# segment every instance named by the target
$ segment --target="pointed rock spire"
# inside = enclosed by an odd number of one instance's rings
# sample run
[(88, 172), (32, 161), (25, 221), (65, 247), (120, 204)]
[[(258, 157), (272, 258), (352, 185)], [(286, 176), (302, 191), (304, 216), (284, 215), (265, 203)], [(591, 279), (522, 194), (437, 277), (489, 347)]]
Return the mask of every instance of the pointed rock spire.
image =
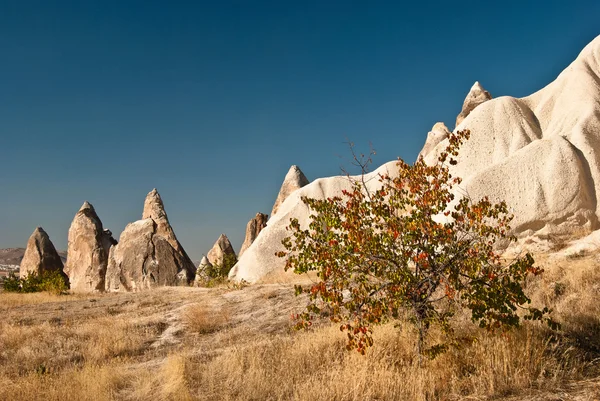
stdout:
[(143, 212), (142, 215), (142, 219), (151, 219), (157, 224), (157, 233), (164, 237), (177, 251), (181, 251), (182, 249), (169, 222), (164, 206), (163, 202), (156, 188), (155, 188), (150, 192), (148, 193), (145, 199)]
[(108, 291), (135, 291), (160, 286), (172, 286), (180, 284), (187, 285), (194, 280), (196, 269), (193, 263), (179, 242), (168, 220), (164, 205), (157, 190), (153, 189), (146, 197), (141, 220), (128, 224), (121, 235), (119, 244), (111, 249), (108, 266), (106, 287)]
[(285, 177), (271, 212), (271, 216), (275, 215), (275, 214), (280, 206), (291, 193), (300, 188), (301, 188), (309, 183), (308, 179), (306, 177), (297, 165), (292, 165), (289, 170)]
[(204, 268), (212, 266), (213, 265), (209, 262), (208, 258), (204, 255), (201, 260), (199, 264), (198, 269), (204, 269)]
[(211, 249), (206, 256), (209, 262), (214, 266), (222, 266), (226, 263), (233, 263), (237, 260), (235, 252), (228, 238), (225, 234), (221, 234)]
[(477, 81), (476, 81), (465, 98), (461, 112), (457, 117), (456, 122), (456, 126), (458, 126), (476, 107), (485, 102), (492, 99), (491, 94), (483, 88), (481, 84)]
[(68, 237), (68, 248), (67, 261), (64, 270), (70, 280), (71, 290), (83, 292), (104, 290), (105, 277), (108, 260), (108, 255), (111, 244), (116, 241), (103, 228), (102, 223), (91, 204), (86, 201), (76, 214), (70, 227)]
[(44, 273), (56, 271), (60, 273), (67, 284), (69, 280), (63, 270), (63, 263), (48, 235), (41, 227), (37, 227), (29, 238), (23, 258), (20, 265), (20, 277), (25, 277), (32, 273), (40, 275)]
[(250, 246), (258, 236), (262, 229), (266, 227), (268, 215), (261, 213), (257, 213), (255, 217), (250, 220), (247, 225), (246, 230), (245, 239), (242, 245), (239, 254), (240, 258), (245, 251)]
[(163, 221), (168, 225), (168, 220), (161, 197), (156, 188), (148, 193), (145, 199), (143, 212), (142, 215), (142, 219), (152, 218), (156, 222)]
[(419, 154), (417, 159), (421, 157), (424, 157), (435, 148), (438, 144), (449, 136), (450, 132), (449, 130), (443, 122), (439, 122), (434, 125), (429, 133), (428, 133), (426, 141), (423, 148)]

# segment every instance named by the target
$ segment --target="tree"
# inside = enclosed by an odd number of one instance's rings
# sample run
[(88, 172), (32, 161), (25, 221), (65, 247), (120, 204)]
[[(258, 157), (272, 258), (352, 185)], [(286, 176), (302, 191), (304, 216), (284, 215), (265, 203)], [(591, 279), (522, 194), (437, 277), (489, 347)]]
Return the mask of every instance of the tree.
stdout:
[(319, 280), (308, 286), (296, 286), (296, 294), (309, 294), (309, 303), (305, 311), (298, 315), (298, 328), (308, 327), (317, 316), (329, 316), (348, 336), (347, 349), (355, 349), (364, 354), (366, 348), (372, 345), (372, 327), (402, 316), (408, 316), (418, 331), (417, 349), (419, 354), (436, 355), (447, 347), (446, 342), (425, 348), (428, 330), (436, 324), (450, 340), (453, 334), (452, 319), (461, 307), (470, 310), (472, 320), (481, 327), (492, 330), (518, 326), (521, 319), (545, 321), (555, 328), (547, 308), (539, 309), (530, 306), (530, 300), (523, 290), (526, 278), (543, 273), (530, 254), (506, 261), (494, 246), (500, 241), (514, 241), (509, 224), (512, 219), (505, 202), (493, 203), (486, 197), (475, 202), (466, 197), (456, 200), (452, 190), (462, 180), (451, 175), (449, 165), (455, 165), (460, 145), (469, 138), (469, 131), (449, 135), (447, 148), (440, 155), (436, 163), (429, 165), (421, 158), (411, 166), (399, 158), (397, 176), (379, 175), (380, 188), (369, 192), (365, 182), (366, 162), (355, 155), (355, 160), (363, 170), (362, 179), (351, 181), (351, 187), (338, 196), (325, 199), (301, 198), (311, 211), (309, 228), (302, 227), (297, 219), (292, 219), (287, 229), (292, 233), (282, 241), (285, 251), (277, 252), (278, 256), (286, 258), (285, 268), (300, 274), (315, 271)]

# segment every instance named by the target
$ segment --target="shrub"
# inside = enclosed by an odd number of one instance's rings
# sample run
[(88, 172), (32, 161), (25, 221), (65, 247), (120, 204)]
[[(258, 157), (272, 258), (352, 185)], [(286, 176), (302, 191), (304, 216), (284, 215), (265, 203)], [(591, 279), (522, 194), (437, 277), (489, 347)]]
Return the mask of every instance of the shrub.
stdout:
[[(301, 198), (311, 211), (309, 228), (301, 227), (298, 219), (291, 219), (288, 229), (292, 234), (283, 240), (285, 251), (277, 252), (278, 256), (286, 258), (286, 268), (300, 274), (315, 271), (320, 279), (309, 286), (296, 286), (296, 292), (309, 294), (309, 303), (306, 310), (298, 316), (298, 328), (308, 327), (316, 316), (328, 316), (348, 334), (347, 348), (364, 353), (366, 348), (372, 345), (372, 327), (406, 315), (418, 331), (417, 353), (434, 356), (445, 350), (452, 340), (452, 320), (460, 309), (470, 310), (472, 321), (489, 330), (519, 326), (521, 310), (527, 320), (543, 320), (556, 327), (555, 323), (548, 317), (549, 310), (533, 308), (523, 288), (527, 277), (542, 274), (530, 254), (505, 262), (494, 246), (500, 241), (513, 241), (509, 224), (512, 219), (504, 202), (494, 204), (487, 197), (475, 202), (466, 197), (455, 201), (452, 188), (462, 181), (450, 174), (449, 165), (455, 165), (459, 147), (469, 136), (468, 130), (449, 135), (448, 145), (435, 164), (429, 165), (421, 158), (412, 166), (399, 159), (397, 176), (379, 175), (380, 189), (368, 190), (365, 177), (367, 163), (363, 157), (354, 159), (363, 170), (362, 179), (351, 182), (351, 187), (339, 196), (323, 199)], [(442, 330), (446, 340), (424, 349), (428, 330), (434, 326)]]
[(20, 279), (16, 276), (14, 272), (10, 272), (8, 276), (9, 277), (4, 278), (3, 283), (3, 287), (4, 291), (9, 292), (20, 292)]
[(46, 291), (51, 293), (60, 294), (66, 293), (69, 287), (65, 278), (59, 271), (52, 271), (50, 272), (45, 272), (40, 275), (34, 272), (29, 274), (23, 278), (16, 277), (15, 273), (11, 273), (4, 281), (4, 291), (11, 292), (28, 293)]

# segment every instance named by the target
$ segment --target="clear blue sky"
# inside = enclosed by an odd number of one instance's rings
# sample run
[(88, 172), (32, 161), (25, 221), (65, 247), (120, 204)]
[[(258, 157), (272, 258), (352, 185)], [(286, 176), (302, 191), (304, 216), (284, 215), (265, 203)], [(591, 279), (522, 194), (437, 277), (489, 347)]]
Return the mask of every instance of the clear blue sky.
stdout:
[(105, 226), (118, 236), (128, 222), (140, 219), (145, 194), (155, 187), (161, 192), (171, 222), (180, 241), (194, 260), (206, 253), (221, 232), (227, 234), (239, 250), (247, 221), (258, 211), (269, 213), (284, 175), (291, 164), (298, 164), (310, 180), (339, 173), (340, 164), (348, 164), (345, 137), (367, 150), (370, 141), (377, 151), (376, 165), (399, 157), (414, 160), (434, 122), (443, 121), (452, 129), (468, 89), (477, 79), (496, 97), (502, 95), (525, 96), (548, 84), (600, 31), (600, 1), (463, 1), (459, 2), (299, 1), (154, 1), (102, 0), (54, 1), (0, 0), (0, 247), (23, 247), (36, 225), (44, 227), (59, 250), (66, 249), (68, 228), (75, 213), (86, 199), (94, 205)]

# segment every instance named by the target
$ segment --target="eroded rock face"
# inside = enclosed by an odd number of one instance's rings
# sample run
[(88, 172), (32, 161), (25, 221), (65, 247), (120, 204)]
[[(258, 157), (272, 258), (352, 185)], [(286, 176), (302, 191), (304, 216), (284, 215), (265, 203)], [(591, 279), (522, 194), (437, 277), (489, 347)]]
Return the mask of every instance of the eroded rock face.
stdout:
[(147, 195), (144, 206), (143, 219), (132, 223), (128, 224), (121, 235), (119, 244), (111, 248), (106, 279), (106, 285), (107, 291), (137, 291), (162, 286), (186, 285), (194, 281), (195, 267), (176, 237), (167, 217), (162, 200), (155, 188)]
[(482, 87), (480, 83), (476, 81), (465, 98), (461, 112), (457, 117), (456, 122), (456, 128), (476, 107), (485, 102), (492, 99), (491, 94)]
[(425, 144), (423, 148), (419, 153), (418, 158), (424, 157), (432, 150), (442, 141), (450, 136), (450, 132), (446, 126), (443, 122), (438, 122), (433, 126), (432, 130), (428, 133), (427, 138)]
[(232, 245), (231, 245), (230, 241), (226, 235), (221, 234), (211, 249), (206, 256), (209, 262), (214, 266), (223, 266), (227, 259), (234, 260), (236, 259), (236, 255)]
[(92, 205), (86, 201), (75, 216), (68, 233), (68, 248), (67, 261), (64, 270), (69, 278), (71, 291), (80, 292), (104, 291), (105, 287), (105, 279), (109, 250), (112, 243), (117, 242), (109, 235), (110, 231), (105, 232), (101, 222)]
[(292, 165), (289, 170), (285, 177), (271, 212), (271, 216), (275, 215), (281, 205), (289, 195), (298, 189), (303, 187), (309, 183), (308, 179), (306, 177), (297, 165)]
[(261, 213), (257, 213), (255, 217), (250, 220), (247, 225), (246, 230), (245, 239), (243, 243), (239, 253), (240, 258), (245, 251), (250, 246), (258, 236), (262, 229), (266, 227), (268, 215)]
[(39, 275), (49, 272), (58, 271), (62, 276), (68, 284), (68, 278), (63, 270), (63, 263), (48, 235), (41, 227), (37, 227), (29, 238), (26, 250), (20, 265), (20, 277), (23, 278), (32, 273)]

